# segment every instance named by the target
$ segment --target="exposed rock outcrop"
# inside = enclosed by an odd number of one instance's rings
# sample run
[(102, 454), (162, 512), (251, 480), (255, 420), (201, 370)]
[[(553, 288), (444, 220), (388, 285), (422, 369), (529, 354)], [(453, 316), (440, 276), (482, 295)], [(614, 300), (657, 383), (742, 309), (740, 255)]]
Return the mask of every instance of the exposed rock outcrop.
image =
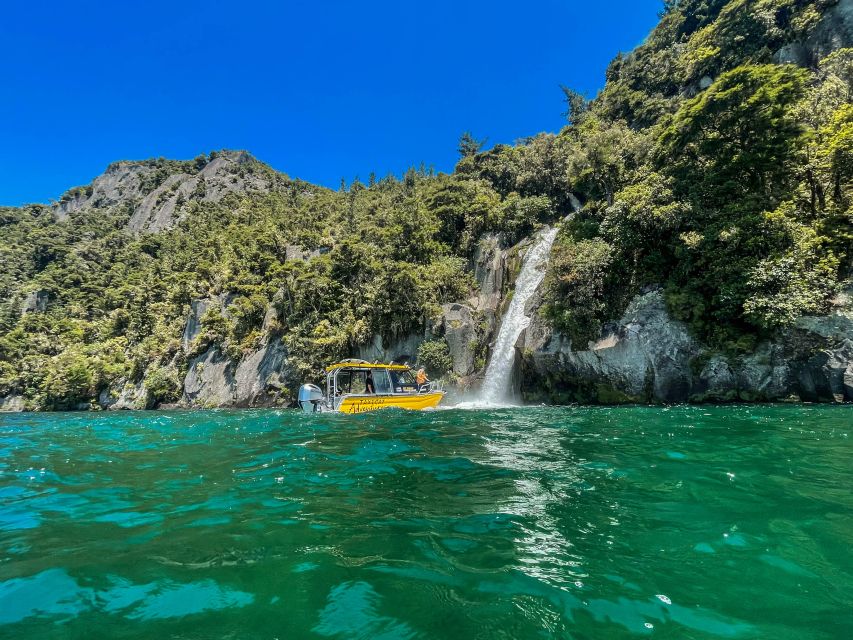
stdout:
[(417, 355), (418, 349), (423, 342), (436, 337), (431, 326), (386, 343), (380, 335), (375, 334), (369, 344), (359, 347), (355, 357), (368, 361), (389, 362), (396, 360), (405, 360), (413, 363)]
[(803, 40), (788, 43), (775, 54), (775, 60), (779, 63), (789, 63), (814, 67), (823, 58), (836, 50), (853, 45), (853, 0), (839, 0), (837, 4), (826, 11), (821, 19)]
[(114, 410), (141, 410), (154, 408), (154, 403), (143, 381), (135, 382), (122, 380), (101, 391), (98, 398), (98, 403), (103, 409)]
[(42, 290), (29, 292), (21, 305), (21, 314), (24, 315), (30, 313), (43, 313), (47, 310), (47, 306), (49, 301), (49, 292)]
[(853, 310), (849, 293), (839, 296), (833, 313), (824, 317), (802, 318), (795, 328), (782, 332), (772, 341), (763, 342), (750, 354), (734, 356), (715, 353), (692, 337), (685, 326), (669, 316), (661, 291), (651, 290), (635, 298), (619, 321), (603, 328), (601, 340), (587, 345), (572, 345), (568, 338), (551, 328), (537, 315), (518, 346), (522, 354), (522, 390), (527, 399), (561, 403), (572, 402), (710, 402), (796, 400), (822, 402), (853, 402)]
[(239, 407), (274, 406), (290, 403), (288, 385), (294, 385), (294, 373), (288, 364), (286, 348), (277, 336), (267, 336), (259, 348), (245, 355), (236, 362), (223, 353), (218, 345), (211, 345), (204, 353), (191, 360), (183, 386), (182, 405), (197, 407), (214, 407), (235, 406)]
[(190, 201), (217, 202), (230, 193), (269, 192), (280, 178), (245, 151), (221, 151), (199, 166), (192, 162), (172, 163), (166, 166), (157, 161), (123, 161), (112, 164), (88, 186), (75, 189), (65, 194), (53, 208), (55, 217), (61, 221), (76, 212), (89, 209), (115, 207), (121, 205), (128, 207), (131, 215), (127, 228), (136, 232), (155, 232), (173, 227), (183, 216), (184, 208)]
[(0, 412), (21, 412), (25, 410), (25, 399), (20, 395), (8, 395), (6, 396), (0, 396)]
[(684, 325), (669, 319), (661, 291), (652, 291), (635, 299), (618, 322), (608, 327), (599, 341), (585, 345), (572, 345), (570, 339), (553, 330), (535, 313), (523, 339), (523, 351), (530, 354), (525, 360), (522, 390), (530, 398), (539, 395), (535, 381), (546, 382), (543, 392), (554, 400), (607, 402), (659, 400), (665, 402), (676, 402), (688, 398), (691, 388), (691, 360), (699, 354), (699, 349)]
[(491, 315), (493, 321), (495, 312), (500, 304), (504, 291), (506, 264), (506, 252), (500, 247), (500, 237), (496, 234), (485, 234), (480, 240), (474, 252), (472, 263), (474, 276), (478, 286), (478, 294), (471, 299), (470, 304), (476, 309)]
[(234, 404), (236, 399), (234, 389), (234, 362), (222, 353), (218, 346), (212, 345), (208, 350), (191, 361), (184, 383), (182, 403), (190, 406), (213, 407), (227, 406)]
[(249, 170), (253, 163), (258, 164), (256, 160), (246, 152), (222, 152), (195, 175), (181, 173), (172, 175), (162, 184), (146, 195), (135, 209), (127, 227), (132, 231), (145, 231), (154, 232), (169, 228), (182, 218), (182, 205), (192, 199), (202, 202), (217, 202), (230, 193), (251, 192), (264, 192), (269, 190), (271, 185), (268, 177)]
[(462, 377), (468, 376), (474, 373), (475, 363), (479, 340), (476, 313), (471, 307), (460, 304), (443, 305), (442, 321), (444, 337), (449, 349), (453, 364), (452, 368), (455, 375)]

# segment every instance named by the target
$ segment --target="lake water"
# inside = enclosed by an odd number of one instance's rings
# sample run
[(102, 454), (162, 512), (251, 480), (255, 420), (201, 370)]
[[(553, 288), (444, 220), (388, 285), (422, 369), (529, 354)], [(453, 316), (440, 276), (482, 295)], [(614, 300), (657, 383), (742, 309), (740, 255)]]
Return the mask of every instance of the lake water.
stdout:
[(650, 408), (538, 408), (407, 413), (393, 410), (357, 416), (306, 416), (294, 411), (252, 411), (26, 414), (0, 416), (0, 637), (5, 638), (459, 638), (733, 638), (820, 639), (853, 638), (853, 407), (790, 406)]

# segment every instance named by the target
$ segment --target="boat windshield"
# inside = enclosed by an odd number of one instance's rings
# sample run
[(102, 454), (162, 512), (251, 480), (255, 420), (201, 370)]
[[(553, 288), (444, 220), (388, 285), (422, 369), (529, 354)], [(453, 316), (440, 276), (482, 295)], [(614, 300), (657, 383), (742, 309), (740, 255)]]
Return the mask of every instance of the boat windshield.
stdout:
[(375, 388), (377, 394), (386, 394), (392, 392), (392, 384), (387, 370), (383, 369), (378, 369), (373, 372), (373, 377)]
[(416, 391), (416, 386), (413, 374), (408, 370), (389, 370), (389, 372), (394, 390), (395, 393), (404, 393)]

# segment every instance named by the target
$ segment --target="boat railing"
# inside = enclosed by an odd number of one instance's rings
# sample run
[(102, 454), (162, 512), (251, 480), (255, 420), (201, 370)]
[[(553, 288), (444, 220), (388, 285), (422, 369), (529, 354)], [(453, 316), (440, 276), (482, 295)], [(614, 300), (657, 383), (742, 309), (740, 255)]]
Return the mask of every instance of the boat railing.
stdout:
[(419, 393), (443, 392), (444, 390), (442, 382), (438, 380), (432, 381), (432, 380), (420, 386)]

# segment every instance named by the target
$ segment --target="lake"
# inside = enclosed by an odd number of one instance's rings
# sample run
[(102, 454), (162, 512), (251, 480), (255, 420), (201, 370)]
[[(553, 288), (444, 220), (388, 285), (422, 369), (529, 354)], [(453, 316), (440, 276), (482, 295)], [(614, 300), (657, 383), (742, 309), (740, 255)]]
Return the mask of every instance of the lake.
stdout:
[(0, 638), (439, 638), (696, 638), (835, 639), (853, 636), (853, 406), (744, 406), (531, 408), (410, 413), (393, 410), (356, 416), (316, 415), (271, 410), (1, 415), (0, 420)]

